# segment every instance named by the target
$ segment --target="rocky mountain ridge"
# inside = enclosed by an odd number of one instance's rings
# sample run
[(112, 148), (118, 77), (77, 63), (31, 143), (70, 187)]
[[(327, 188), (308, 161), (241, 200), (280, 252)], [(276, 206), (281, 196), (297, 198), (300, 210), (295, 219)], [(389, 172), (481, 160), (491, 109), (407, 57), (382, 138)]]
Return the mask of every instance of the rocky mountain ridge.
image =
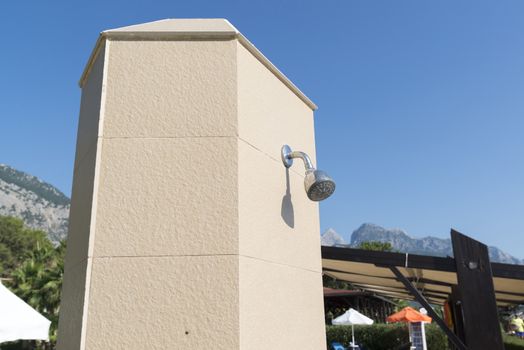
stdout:
[[(328, 229), (322, 236), (322, 245), (333, 246), (341, 246), (358, 247), (362, 242), (369, 241), (377, 241), (390, 243), (395, 251), (424, 255), (439, 256), (453, 256), (452, 251), (451, 240), (428, 236), (421, 238), (417, 238), (411, 237), (406, 231), (399, 229), (387, 229), (376, 224), (365, 223), (353, 232), (349, 243), (339, 234), (334, 229)], [(524, 264), (523, 260), (516, 258), (494, 246), (488, 246), (491, 261), (512, 264)]]
[(70, 204), (70, 199), (55, 187), (31, 175), (13, 168), (4, 164), (0, 164), (0, 215), (17, 217), (21, 219), (31, 228), (46, 231), (51, 241), (57, 243), (61, 240), (66, 238), (68, 229), (68, 223)]

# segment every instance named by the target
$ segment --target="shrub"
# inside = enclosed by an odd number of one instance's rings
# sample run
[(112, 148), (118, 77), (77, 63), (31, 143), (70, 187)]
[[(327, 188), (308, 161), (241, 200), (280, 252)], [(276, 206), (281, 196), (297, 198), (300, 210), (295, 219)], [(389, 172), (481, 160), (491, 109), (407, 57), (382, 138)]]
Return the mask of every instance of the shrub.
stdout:
[[(390, 350), (409, 341), (409, 334), (407, 324), (375, 324), (371, 326), (355, 326), (355, 338), (357, 343), (366, 349), (379, 350)], [(448, 350), (447, 339), (444, 333), (435, 325), (431, 324), (426, 326), (426, 337), (428, 350)], [(351, 341), (351, 326), (327, 326), (326, 333), (328, 348), (331, 343), (335, 341), (339, 342), (348, 347)]]
[(426, 332), (426, 338), (428, 349), (429, 350), (449, 349), (448, 345), (448, 341), (447, 337), (437, 324), (433, 323), (425, 326)]
[(524, 340), (518, 338), (514, 336), (504, 335), (503, 334), (504, 341), (504, 345), (506, 350), (524, 350)]

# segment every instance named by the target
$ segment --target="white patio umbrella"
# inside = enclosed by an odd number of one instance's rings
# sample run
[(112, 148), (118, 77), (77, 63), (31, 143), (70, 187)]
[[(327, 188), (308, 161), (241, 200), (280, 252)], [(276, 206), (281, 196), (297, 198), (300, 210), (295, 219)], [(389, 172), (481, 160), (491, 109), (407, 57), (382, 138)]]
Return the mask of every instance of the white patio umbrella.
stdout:
[(30, 306), (0, 283), (0, 343), (9, 341), (22, 340), (49, 340), (49, 329), (51, 322), (41, 315)]
[(371, 325), (375, 322), (366, 316), (351, 308), (340, 316), (332, 320), (333, 325), (352, 325), (352, 347), (355, 347), (354, 325)]

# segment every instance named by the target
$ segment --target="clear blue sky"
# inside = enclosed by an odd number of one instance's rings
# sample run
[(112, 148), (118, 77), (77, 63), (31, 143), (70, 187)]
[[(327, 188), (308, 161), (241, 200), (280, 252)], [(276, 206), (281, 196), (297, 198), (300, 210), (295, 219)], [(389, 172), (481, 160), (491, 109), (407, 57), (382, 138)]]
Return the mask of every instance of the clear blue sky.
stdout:
[(333, 228), (347, 236), (363, 222), (406, 229), (411, 235), (448, 237), (451, 226), (490, 245), (496, 245), (518, 257), (524, 256), (524, 1), (409, 1), (371, 0), (321, 1), (109, 1), (20, 1), (0, 1), (0, 28), (3, 32), (0, 59), (0, 161), (40, 177), (70, 195), (80, 92), (77, 81), (100, 30), (166, 18), (187, 17), (225, 17), (234, 24), (320, 107), (316, 114), (317, 154), (320, 166), (336, 178), (338, 187), (334, 196), (321, 204), (321, 229)]

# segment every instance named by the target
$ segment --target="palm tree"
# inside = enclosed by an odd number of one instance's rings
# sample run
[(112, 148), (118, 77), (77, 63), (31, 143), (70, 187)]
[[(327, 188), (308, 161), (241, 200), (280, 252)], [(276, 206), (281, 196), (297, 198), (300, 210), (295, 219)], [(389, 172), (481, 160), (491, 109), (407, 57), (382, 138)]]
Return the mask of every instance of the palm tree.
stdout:
[(60, 296), (64, 266), (64, 261), (65, 244), (63, 242), (56, 248), (46, 245), (38, 245), (36, 250), (17, 268), (12, 273), (11, 289), (16, 294), (52, 322), (49, 343), (41, 342), (34, 349), (53, 349), (56, 342)]

